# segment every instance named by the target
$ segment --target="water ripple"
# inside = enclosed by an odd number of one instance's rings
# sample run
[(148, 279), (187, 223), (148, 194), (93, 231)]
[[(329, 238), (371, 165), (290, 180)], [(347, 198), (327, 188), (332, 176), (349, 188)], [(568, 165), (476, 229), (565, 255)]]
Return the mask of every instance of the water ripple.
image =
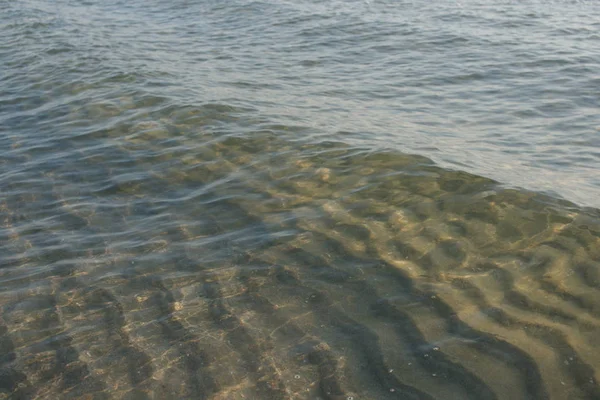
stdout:
[(339, 399), (595, 399), (599, 397), (600, 247), (598, 104), (598, 5), (589, 1), (387, 1), (179, 1), (27, 2), (2, 2), (0, 57), (0, 326), (0, 398), (47, 399), (66, 398)]

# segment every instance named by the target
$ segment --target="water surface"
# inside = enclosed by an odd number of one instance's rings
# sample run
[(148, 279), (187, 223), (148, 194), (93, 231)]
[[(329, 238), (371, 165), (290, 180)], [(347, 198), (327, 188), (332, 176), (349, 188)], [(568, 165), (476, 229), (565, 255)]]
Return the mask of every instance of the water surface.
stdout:
[(600, 240), (598, 124), (599, 5), (591, 2), (391, 1), (293, 1), (97, 2), (1, 1), (0, 80), (0, 399), (598, 399), (600, 360)]

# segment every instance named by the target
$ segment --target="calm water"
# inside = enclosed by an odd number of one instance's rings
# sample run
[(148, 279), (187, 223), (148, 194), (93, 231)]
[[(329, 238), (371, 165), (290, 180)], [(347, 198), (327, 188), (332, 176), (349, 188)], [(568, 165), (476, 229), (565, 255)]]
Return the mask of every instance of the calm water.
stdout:
[(0, 0), (0, 399), (346, 399), (600, 399), (600, 3), (591, 1), (393, 0), (271, 1), (82, 1)]

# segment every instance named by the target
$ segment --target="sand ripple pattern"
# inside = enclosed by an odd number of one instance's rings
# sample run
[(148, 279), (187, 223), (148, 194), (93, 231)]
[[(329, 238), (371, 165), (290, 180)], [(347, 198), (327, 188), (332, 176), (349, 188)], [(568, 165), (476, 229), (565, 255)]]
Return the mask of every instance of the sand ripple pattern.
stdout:
[[(21, 150), (16, 140), (9, 156), (27, 158), (22, 171), (3, 172), (0, 343), (2, 347), (0, 398), (51, 398), (327, 399), (591, 399), (599, 398), (600, 268), (600, 216), (597, 210), (585, 209), (538, 194), (504, 188), (489, 179), (440, 168), (424, 157), (351, 146), (342, 143), (299, 139), (303, 128), (277, 126), (257, 120), (248, 128), (252, 112), (220, 104), (174, 107), (158, 99), (160, 106), (143, 121), (137, 116), (76, 137), (54, 139), (63, 163), (35, 156), (36, 148)], [(217, 127), (223, 123), (238, 126), (245, 135), (224, 134)], [(144, 97), (120, 100), (132, 107)], [(74, 120), (90, 114), (83, 107)]]

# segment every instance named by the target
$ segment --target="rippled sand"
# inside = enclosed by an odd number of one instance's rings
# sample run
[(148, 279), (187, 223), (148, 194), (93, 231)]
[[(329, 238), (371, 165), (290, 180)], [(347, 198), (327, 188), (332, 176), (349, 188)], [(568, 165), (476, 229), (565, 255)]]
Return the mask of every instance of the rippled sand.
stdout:
[[(247, 111), (217, 104), (196, 107), (157, 106), (158, 110), (53, 143), (36, 147), (13, 136), (9, 156), (12, 173), (5, 175), (0, 210), (0, 261), (0, 398), (23, 399), (91, 398), (142, 399), (600, 399), (599, 375), (600, 361), (600, 213), (534, 193), (506, 188), (490, 180), (463, 172), (441, 169), (424, 157), (359, 147), (309, 137), (301, 127), (279, 126), (246, 116)], [(110, 107), (96, 105), (74, 109), (68, 116), (76, 124), (119, 114)], [(123, 98), (118, 106), (122, 110), (153, 99)], [(237, 126), (242, 133), (235, 136), (218, 130), (221, 123)]]

